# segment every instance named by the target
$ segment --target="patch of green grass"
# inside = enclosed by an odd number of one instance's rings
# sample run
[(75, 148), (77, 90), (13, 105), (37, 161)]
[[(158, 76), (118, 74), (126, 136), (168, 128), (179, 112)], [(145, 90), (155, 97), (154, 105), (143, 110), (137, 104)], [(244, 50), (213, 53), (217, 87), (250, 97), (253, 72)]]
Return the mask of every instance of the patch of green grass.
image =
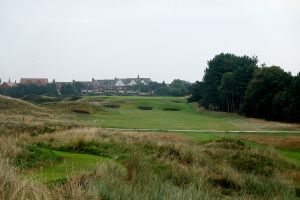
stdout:
[(96, 167), (97, 163), (107, 160), (106, 158), (94, 155), (83, 154), (58, 151), (50, 151), (62, 159), (60, 162), (51, 163), (47, 166), (39, 167), (41, 168), (31, 171), (31, 172), (29, 176), (36, 178), (43, 181), (44, 182), (52, 182), (66, 179), (69, 177), (78, 173), (82, 173), (84, 172), (93, 170)]
[(287, 158), (287, 159), (298, 167), (300, 167), (300, 151), (293, 150), (283, 149), (278, 149), (279, 152)]
[(126, 145), (118, 143), (110, 142), (112, 143), (106, 143), (91, 141), (87, 141), (79, 140), (72, 143), (71, 143), (63, 145), (57, 145), (46, 142), (41, 142), (37, 145), (43, 148), (47, 148), (58, 151), (71, 152), (75, 153), (90, 154), (108, 158), (116, 160), (122, 160), (127, 159), (130, 153), (130, 150)]
[(184, 136), (190, 139), (194, 142), (211, 142), (209, 141), (217, 140), (223, 138), (231, 138), (235, 137), (235, 134), (229, 133), (223, 133), (205, 132), (198, 132), (200, 133), (194, 132), (181, 132), (183, 133), (179, 133), (179, 134)]
[(21, 168), (26, 168), (24, 169), (31, 168), (35, 168), (45, 166), (49, 165), (48, 164), (57, 162), (61, 160), (61, 157), (50, 150), (37, 147), (36, 145), (29, 145), (25, 147), (24, 151), (23, 151), (14, 158), (15, 163)]

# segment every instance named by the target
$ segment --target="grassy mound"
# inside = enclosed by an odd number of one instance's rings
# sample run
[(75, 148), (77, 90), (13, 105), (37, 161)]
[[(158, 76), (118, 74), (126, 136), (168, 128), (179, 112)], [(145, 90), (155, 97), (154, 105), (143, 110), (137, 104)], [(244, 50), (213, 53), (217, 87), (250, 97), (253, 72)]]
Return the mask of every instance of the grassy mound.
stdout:
[(0, 110), (7, 110), (11, 109), (16, 110), (18, 109), (35, 111), (42, 110), (41, 108), (35, 105), (22, 100), (9, 97), (1, 95), (0, 96)]

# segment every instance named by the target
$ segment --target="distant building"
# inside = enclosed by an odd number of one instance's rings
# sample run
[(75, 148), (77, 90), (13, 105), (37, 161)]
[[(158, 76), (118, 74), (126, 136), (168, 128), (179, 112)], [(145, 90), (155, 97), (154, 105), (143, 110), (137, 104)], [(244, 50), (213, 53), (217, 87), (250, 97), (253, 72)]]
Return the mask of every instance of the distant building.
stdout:
[[(58, 92), (60, 95), (64, 85), (68, 84), (72, 84), (75, 88), (83, 94), (140, 94), (136, 86), (139, 85), (147, 85), (151, 82), (151, 78), (140, 78), (138, 75), (137, 78), (123, 78), (107, 79), (103, 79), (95, 80), (93, 77), (92, 81), (77, 81), (73, 80), (72, 82), (56, 82), (54, 78), (52, 83), (55, 84)], [(19, 85), (32, 85), (45, 86), (49, 83), (47, 78), (21, 78)], [(12, 83), (10, 82), (5, 82), (0, 85), (0, 88), (9, 88), (17, 85), (16, 83)]]
[(17, 85), (18, 84), (8, 81), (10, 82), (4, 82), (0, 85), (0, 89), (5, 89), (13, 87)]
[(84, 94), (89, 94), (93, 93), (92, 86), (92, 82), (88, 81), (75, 81), (81, 85), (81, 92)]
[(119, 78), (111, 79), (97, 80), (93, 79), (92, 81), (91, 88), (92, 93), (98, 94), (97, 93), (133, 93), (137, 92), (133, 90), (132, 87), (137, 85), (140, 84), (148, 85), (151, 81), (151, 79), (149, 78), (140, 78), (139, 76), (136, 78), (123, 78), (125, 79)]
[(30, 85), (34, 84), (35, 85), (44, 86), (48, 84), (48, 79), (46, 78), (21, 78), (20, 80), (20, 84), (23, 85)]

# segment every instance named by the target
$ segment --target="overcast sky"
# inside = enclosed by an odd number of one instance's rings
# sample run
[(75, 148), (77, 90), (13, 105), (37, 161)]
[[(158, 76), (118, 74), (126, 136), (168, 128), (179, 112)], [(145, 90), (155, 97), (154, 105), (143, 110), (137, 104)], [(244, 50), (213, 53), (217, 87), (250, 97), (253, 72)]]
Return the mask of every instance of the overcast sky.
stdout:
[(0, 0), (0, 76), (5, 82), (9, 77), (13, 80), (23, 77), (45, 77), (59, 81), (74, 80), (85, 80), (120, 77), (135, 77), (139, 74), (144, 77), (150, 77), (158, 82), (164, 80), (168, 82), (176, 78), (192, 81), (201, 80), (208, 61), (221, 52), (227, 52), (241, 55), (258, 56), (260, 62), (269, 65), (278, 65), (294, 74), (300, 71), (300, 0), (146, 0), (16, 0)]

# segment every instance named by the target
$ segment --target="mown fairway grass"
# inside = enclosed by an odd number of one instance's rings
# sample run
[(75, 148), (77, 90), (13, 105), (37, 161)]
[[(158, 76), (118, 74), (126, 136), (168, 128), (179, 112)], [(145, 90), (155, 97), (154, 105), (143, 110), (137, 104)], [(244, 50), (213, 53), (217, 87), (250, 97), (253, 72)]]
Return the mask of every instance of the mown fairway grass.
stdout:
[[(113, 96), (111, 97), (86, 97), (80, 101), (88, 102), (93, 104), (102, 105), (117, 105), (121, 107), (117, 108), (106, 107), (102, 112), (95, 112), (90, 116), (79, 116), (80, 120), (84, 120), (91, 125), (96, 126), (114, 128), (130, 128), (153, 129), (171, 129), (206, 130), (220, 130), (224, 131), (237, 130), (285, 130), (296, 129), (300, 130), (300, 127), (296, 127), (292, 125), (288, 124), (273, 122), (268, 122), (263, 120), (251, 119), (240, 116), (236, 114), (232, 114), (199, 110), (196, 103), (187, 103), (185, 98), (167, 97), (125, 97)], [(139, 106), (151, 107), (153, 110), (142, 110), (138, 108)], [(176, 109), (179, 111), (168, 111), (164, 109)]]

